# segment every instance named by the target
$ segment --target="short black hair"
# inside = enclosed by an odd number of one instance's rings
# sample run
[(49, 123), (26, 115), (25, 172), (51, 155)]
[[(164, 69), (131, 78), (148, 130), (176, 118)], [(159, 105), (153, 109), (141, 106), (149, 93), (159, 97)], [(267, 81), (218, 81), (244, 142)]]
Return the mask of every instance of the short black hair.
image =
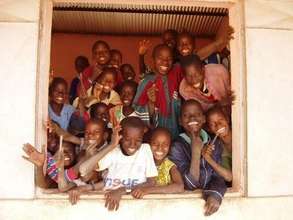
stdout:
[(189, 100), (184, 101), (182, 105), (181, 106), (180, 116), (182, 116), (182, 112), (184, 111), (182, 111), (186, 106), (190, 105), (194, 105), (198, 106), (202, 113), (204, 114), (204, 111), (202, 105), (198, 101), (193, 99), (189, 99)]
[(134, 116), (130, 116), (130, 117), (125, 118), (121, 121), (120, 125), (121, 124), (122, 129), (129, 127), (139, 129), (144, 131), (145, 127), (146, 129), (144, 122), (138, 117)]
[(176, 30), (172, 29), (168, 29), (164, 31), (162, 35), (169, 33), (175, 37), (176, 38), (177, 38), (178, 32)]
[(101, 125), (104, 131), (106, 131), (107, 127), (107, 124), (102, 119), (92, 118), (87, 122), (87, 125), (91, 123), (94, 124)]
[(126, 80), (125, 82), (124, 80), (120, 87), (119, 92), (119, 93), (121, 96), (121, 92), (124, 87), (129, 86), (129, 87), (133, 88), (135, 95), (137, 90), (138, 84), (138, 83), (134, 81), (130, 80)]
[(228, 116), (220, 105), (215, 105), (206, 112), (206, 117), (208, 118), (213, 114), (217, 113), (223, 115), (224, 117), (228, 122), (229, 123), (230, 123), (230, 119), (229, 116)]
[(87, 67), (88, 65), (89, 67), (89, 62), (87, 57), (80, 55), (82, 56), (77, 56), (75, 59), (75, 65), (78, 65), (79, 63), (82, 64), (82, 65)]
[(53, 90), (58, 86), (56, 85), (63, 84), (66, 88), (67, 91), (68, 85), (65, 79), (60, 77), (54, 77), (51, 84), (50, 83), (49, 90), (49, 95), (52, 95)]
[(125, 63), (127, 64), (123, 64), (120, 66), (120, 70), (122, 73), (122, 71), (125, 67), (129, 67), (133, 72), (135, 72), (133, 66), (131, 64)]
[(156, 128), (151, 131), (151, 139), (152, 139), (154, 135), (158, 132), (161, 132), (167, 134), (170, 138), (171, 141), (172, 139), (172, 135), (169, 129), (162, 127), (158, 127)]
[(96, 103), (92, 105), (91, 104), (90, 111), (90, 115), (91, 119), (95, 119), (95, 115), (96, 109), (100, 107), (105, 107), (108, 111), (109, 109), (108, 105), (102, 102), (98, 102), (100, 103)]
[(99, 44), (103, 44), (109, 51), (110, 49), (110, 47), (105, 41), (99, 40), (95, 42), (92, 47), (92, 53), (94, 53), (94, 52), (98, 46)]
[(164, 49), (168, 49), (172, 55), (173, 57), (173, 53), (172, 49), (165, 44), (159, 44), (155, 46), (152, 53), (152, 57), (155, 58), (157, 53), (158, 53), (159, 50)]
[(193, 41), (195, 38), (190, 32), (184, 31), (182, 32), (177, 35), (177, 43), (181, 37), (188, 37), (189, 38)]
[(194, 55), (187, 55), (189, 56), (184, 56), (180, 57), (180, 63), (183, 68), (185, 68), (191, 65), (195, 65), (196, 68), (201, 70), (203, 68), (203, 64), (199, 57), (200, 56)]
[(121, 58), (122, 60), (122, 55), (121, 51), (120, 51), (117, 49), (111, 49), (110, 52), (111, 56), (114, 54), (119, 54), (119, 55)]

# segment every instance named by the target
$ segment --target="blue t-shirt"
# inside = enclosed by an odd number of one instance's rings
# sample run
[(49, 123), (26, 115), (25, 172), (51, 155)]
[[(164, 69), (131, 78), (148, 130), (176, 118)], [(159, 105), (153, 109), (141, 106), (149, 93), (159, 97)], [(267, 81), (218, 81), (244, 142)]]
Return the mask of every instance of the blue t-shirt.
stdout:
[(49, 103), (49, 107), (48, 111), (50, 119), (54, 121), (55, 122), (57, 122), (62, 129), (67, 130), (70, 120), (70, 119), (72, 115), (75, 111), (75, 108), (73, 106), (66, 104), (64, 104), (63, 108), (62, 108), (60, 116), (55, 114)]

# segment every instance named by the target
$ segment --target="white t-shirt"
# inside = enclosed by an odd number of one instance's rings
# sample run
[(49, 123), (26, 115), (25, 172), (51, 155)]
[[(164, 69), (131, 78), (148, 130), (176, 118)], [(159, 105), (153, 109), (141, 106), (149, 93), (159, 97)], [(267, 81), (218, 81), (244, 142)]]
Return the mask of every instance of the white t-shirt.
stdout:
[(120, 146), (117, 147), (100, 160), (98, 164), (99, 166), (99, 171), (103, 170), (108, 169), (107, 177), (104, 180), (104, 190), (111, 190), (119, 188), (123, 186), (127, 188), (133, 187), (135, 185), (140, 184), (146, 182), (147, 177), (154, 177), (158, 175), (157, 169), (155, 165), (152, 153), (149, 144), (142, 144), (141, 146), (134, 155), (128, 156), (124, 155), (121, 150)]

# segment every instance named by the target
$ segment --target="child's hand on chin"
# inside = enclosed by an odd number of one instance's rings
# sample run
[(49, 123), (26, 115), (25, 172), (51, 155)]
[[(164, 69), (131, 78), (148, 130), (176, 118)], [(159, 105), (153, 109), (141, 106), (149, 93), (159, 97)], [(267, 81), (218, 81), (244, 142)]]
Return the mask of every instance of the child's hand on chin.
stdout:
[(220, 206), (220, 202), (211, 196), (209, 196), (205, 204), (204, 209), (204, 214), (205, 216), (209, 216), (216, 212), (219, 208)]
[(110, 192), (105, 193), (105, 199), (106, 199), (105, 203), (105, 207), (108, 208), (109, 211), (113, 211), (113, 210), (117, 211), (119, 207), (120, 199), (121, 201), (122, 194), (119, 189), (115, 189), (117, 190), (108, 191)]

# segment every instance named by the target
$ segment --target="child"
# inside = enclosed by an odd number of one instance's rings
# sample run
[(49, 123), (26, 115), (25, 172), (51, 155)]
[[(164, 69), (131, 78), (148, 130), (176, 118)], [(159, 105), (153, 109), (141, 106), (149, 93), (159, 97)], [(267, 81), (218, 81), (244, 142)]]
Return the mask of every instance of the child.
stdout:
[(100, 41), (96, 41), (92, 47), (92, 57), (93, 63), (91, 66), (84, 70), (83, 74), (82, 72), (81, 82), (83, 82), (78, 85), (78, 97), (82, 91), (84, 94), (92, 85), (95, 79), (99, 76), (105, 66), (106, 68), (110, 60), (110, 48), (108, 44), (104, 41), (98, 40)]
[[(176, 63), (178, 60), (178, 52), (176, 48), (176, 43), (177, 36), (178, 34), (176, 30), (169, 29), (164, 31), (161, 37), (162, 41), (162, 43), (168, 46), (172, 51), (174, 57), (173, 58), (173, 63)], [(151, 45), (149, 40), (143, 40), (139, 42), (139, 47), (138, 51), (139, 55), (139, 67), (140, 73), (141, 78), (145, 78), (143, 74), (147, 74), (152, 71), (151, 70), (145, 63), (145, 56), (147, 52)]]
[[(216, 212), (220, 205), (226, 191), (226, 187), (224, 179), (216, 174), (212, 168), (201, 155), (202, 147), (209, 142), (210, 139), (208, 135), (202, 128), (205, 122), (205, 117), (200, 103), (194, 100), (185, 101), (182, 106), (180, 118), (180, 124), (183, 128), (185, 132), (180, 135), (172, 145), (170, 153), (170, 160), (175, 163), (183, 178), (186, 190), (203, 189), (203, 196), (206, 201), (205, 208), (205, 215), (210, 215), (215, 212)], [(217, 139), (211, 155), (217, 163), (221, 162), (222, 145)]]
[(136, 76), (135, 72), (133, 68), (130, 64), (123, 64), (122, 66), (121, 64), (120, 70), (123, 82), (124, 81), (128, 80), (132, 81), (135, 81)]
[(169, 151), (171, 143), (171, 134), (167, 129), (163, 128), (156, 128), (153, 132), (151, 138), (150, 143), (153, 155), (158, 172), (158, 176), (156, 178), (156, 185), (152, 187), (145, 187), (140, 189), (134, 190), (133, 194), (135, 198), (142, 198), (145, 194), (160, 193), (180, 193), (184, 191), (184, 184), (181, 175), (178, 170), (175, 164), (166, 157)]
[[(145, 131), (145, 125), (138, 117), (127, 117), (121, 123), (122, 129), (120, 137), (119, 133), (121, 129), (117, 126), (113, 131), (112, 142), (105, 148), (80, 166), (80, 172), (82, 176), (87, 174), (90, 171), (96, 168), (99, 170), (103, 170), (108, 169), (107, 177), (104, 180), (105, 190), (109, 190), (105, 195), (106, 200), (105, 205), (109, 210), (118, 210), (120, 200), (122, 195), (132, 191), (141, 187), (150, 186), (154, 185), (155, 181), (155, 176), (157, 176), (157, 172), (150, 147), (148, 144), (143, 144), (142, 142)], [(120, 145), (118, 144), (120, 140)]]
[(219, 138), (223, 143), (222, 162), (221, 164), (216, 163), (212, 156), (212, 152), (213, 146), (210, 146), (205, 149), (203, 156), (206, 160), (220, 176), (222, 176), (227, 182), (231, 182), (233, 177), (232, 172), (232, 133), (231, 129), (229, 125), (229, 119), (224, 113), (222, 109), (218, 107), (213, 108), (208, 110), (206, 114), (207, 118), (207, 123), (209, 131)]
[(49, 88), (49, 102), (48, 111), (50, 119), (58, 123), (62, 129), (67, 130), (72, 114), (75, 112), (75, 108), (71, 105), (65, 104), (67, 95), (67, 82), (62, 78), (56, 77), (58, 78), (54, 78)]
[(75, 64), (76, 76), (72, 81), (70, 86), (69, 95), (69, 100), (70, 104), (72, 104), (74, 100), (77, 96), (77, 88), (80, 81), (79, 80), (82, 73), (88, 66), (89, 68), (89, 63), (88, 59), (84, 56), (77, 56), (74, 63)]
[(110, 55), (111, 57), (109, 62), (108, 67), (112, 67), (118, 69), (119, 69), (122, 63), (122, 55), (120, 51), (115, 49), (111, 49), (113, 50), (110, 50)]
[[(102, 102), (94, 104), (93, 104), (90, 109), (90, 117), (93, 119), (100, 119), (102, 120), (108, 125), (110, 121), (109, 106)], [(111, 125), (110, 127), (112, 127)]]
[[(206, 46), (196, 51), (196, 55), (198, 55), (201, 60), (204, 60), (214, 53), (219, 52), (228, 44), (230, 39), (232, 38), (231, 36), (233, 32), (233, 29), (229, 26), (227, 25), (226, 29), (225, 29), (218, 35), (217, 36), (216, 40), (212, 42)], [(187, 56), (194, 54), (195, 54), (195, 45), (194, 38), (191, 34), (187, 32), (182, 32), (184, 33), (179, 34), (177, 38), (177, 49), (181, 57), (180, 58)]]
[[(117, 70), (114, 68), (104, 68), (104, 69), (97, 79), (96, 83), (87, 91), (87, 96), (88, 96), (85, 100), (85, 105), (88, 109), (92, 105), (99, 102), (103, 102), (111, 107), (122, 103), (121, 102), (119, 95), (115, 90), (114, 92), (114, 87), (116, 86), (117, 74)], [(77, 98), (74, 102), (74, 106), (78, 106), (79, 102), (79, 98)]]
[[(110, 109), (109, 113), (110, 115), (110, 121), (113, 126), (114, 127), (118, 125), (123, 119), (130, 116), (134, 116), (139, 117), (132, 106), (132, 104), (137, 88), (137, 83), (133, 81), (124, 81), (121, 86), (120, 99), (121, 97), (122, 105), (118, 105)], [(147, 121), (150, 118), (146, 118)]]
[(179, 113), (180, 100), (178, 97), (178, 90), (179, 84), (182, 78), (181, 74), (181, 70), (176, 64), (172, 69), (173, 58), (172, 51), (167, 45), (161, 44), (155, 47), (153, 51), (154, 67), (154, 73), (146, 75), (139, 85), (133, 104), (137, 112), (141, 114), (149, 114), (151, 120), (151, 124), (155, 127), (159, 126), (168, 128), (171, 132), (174, 139), (178, 134), (178, 123), (177, 121)]
[(224, 66), (220, 64), (209, 64), (204, 67), (200, 59), (195, 55), (185, 57), (182, 61), (182, 64), (185, 74), (184, 78), (180, 84), (179, 92), (182, 97), (186, 100), (190, 99), (194, 99), (198, 101), (202, 106), (205, 112), (206, 111), (217, 103), (219, 103), (224, 106), (231, 104), (233, 99), (232, 94), (230, 87), (230, 83), (229, 74)]

